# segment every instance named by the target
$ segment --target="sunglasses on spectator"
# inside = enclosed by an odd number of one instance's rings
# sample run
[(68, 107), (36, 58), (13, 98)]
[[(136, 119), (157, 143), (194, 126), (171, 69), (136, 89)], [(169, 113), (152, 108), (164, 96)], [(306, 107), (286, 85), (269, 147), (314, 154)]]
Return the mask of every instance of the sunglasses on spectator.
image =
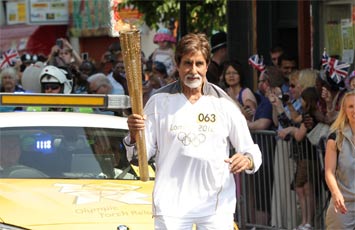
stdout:
[(103, 87), (103, 85), (99, 85), (96, 89), (92, 90), (89, 90), (89, 93), (92, 94), (96, 94), (101, 87)]
[(44, 90), (50, 90), (48, 89), (55, 90), (56, 90), (60, 88), (61, 86), (60, 84), (56, 83), (46, 83), (48, 84), (44, 84), (43, 87)]
[(265, 79), (260, 79), (259, 78), (258, 83), (262, 83), (268, 80)]
[(225, 75), (237, 75), (240, 73), (236, 71), (232, 71), (230, 72), (226, 72)]
[(290, 83), (290, 88), (295, 88), (296, 86), (297, 85), (291, 84)]
[(67, 51), (63, 51), (65, 52), (59, 52), (60, 55), (70, 55), (71, 53)]

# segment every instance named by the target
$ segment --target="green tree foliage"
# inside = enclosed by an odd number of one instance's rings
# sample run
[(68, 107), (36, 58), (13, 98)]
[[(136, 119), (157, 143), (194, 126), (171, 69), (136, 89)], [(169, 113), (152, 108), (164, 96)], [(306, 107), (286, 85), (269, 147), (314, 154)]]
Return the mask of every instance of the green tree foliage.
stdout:
[[(221, 30), (226, 31), (226, 4), (227, 0), (196, 0), (192, 1), (184, 1), (186, 4), (186, 10), (187, 32), (202, 32), (211, 35), (214, 31)], [(120, 7), (125, 5), (134, 7), (144, 14), (143, 19), (150, 28), (157, 30), (160, 23), (166, 27), (171, 28), (175, 21), (179, 21), (180, 9), (180, 0), (160, 0), (156, 1), (150, 0), (126, 0), (125, 3), (120, 5)]]

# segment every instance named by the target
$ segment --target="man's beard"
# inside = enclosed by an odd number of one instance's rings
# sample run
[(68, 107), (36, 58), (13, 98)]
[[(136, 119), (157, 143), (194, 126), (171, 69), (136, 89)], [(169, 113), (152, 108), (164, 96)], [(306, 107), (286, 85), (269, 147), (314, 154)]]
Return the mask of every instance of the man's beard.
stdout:
[[(199, 88), (197, 87), (201, 86), (203, 81), (202, 80), (202, 76), (201, 76), (198, 74), (192, 75), (194, 74), (187, 74), (184, 79), (184, 84), (188, 87), (192, 89)], [(189, 78), (194, 78), (194, 80), (189, 80)], [(197, 78), (199, 79), (196, 79)]]

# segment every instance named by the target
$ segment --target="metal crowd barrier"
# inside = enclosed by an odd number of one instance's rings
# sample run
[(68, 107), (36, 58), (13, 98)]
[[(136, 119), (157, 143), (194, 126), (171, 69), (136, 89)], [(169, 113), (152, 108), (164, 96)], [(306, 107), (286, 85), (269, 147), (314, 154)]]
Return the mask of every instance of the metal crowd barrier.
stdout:
[[(327, 204), (329, 198), (324, 179), (324, 149), (322, 144), (313, 147), (306, 137), (302, 142), (297, 143), (295, 140), (291, 139), (287, 141), (278, 139), (275, 131), (262, 130), (252, 132), (252, 137), (261, 149), (263, 162), (258, 172), (252, 175), (243, 173), (236, 177), (237, 187), (237, 199), (236, 218), (238, 223), (239, 229), (293, 229), (302, 223), (301, 201), (296, 193), (302, 194), (303, 193), (310, 194), (303, 204), (309, 205), (308, 214), (312, 219), (311, 223), (314, 229), (324, 229), (324, 223)], [(306, 172), (295, 178), (297, 170)]]

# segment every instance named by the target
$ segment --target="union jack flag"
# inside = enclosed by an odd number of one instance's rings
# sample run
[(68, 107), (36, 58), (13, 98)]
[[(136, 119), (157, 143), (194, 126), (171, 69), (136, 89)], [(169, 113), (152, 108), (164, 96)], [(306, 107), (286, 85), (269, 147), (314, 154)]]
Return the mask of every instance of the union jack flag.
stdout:
[(329, 76), (334, 82), (338, 84), (344, 80), (347, 77), (349, 68), (350, 66), (348, 63), (342, 62), (337, 59), (333, 58), (329, 58), (325, 68), (325, 71), (329, 72)]
[(255, 69), (261, 72), (265, 70), (265, 65), (263, 63), (263, 59), (262, 55), (260, 58), (258, 54), (254, 54), (256, 55), (252, 55), (248, 60), (248, 63)]
[(321, 59), (323, 70), (325, 68), (328, 62), (329, 57), (327, 53), (326, 54), (326, 50), (325, 47), (322, 55), (322, 61)]
[(10, 49), (5, 52), (3, 52), (2, 56), (0, 58), (0, 69), (3, 69), (7, 67), (12, 66), (19, 60), (20, 60), (20, 57), (16, 49)]

